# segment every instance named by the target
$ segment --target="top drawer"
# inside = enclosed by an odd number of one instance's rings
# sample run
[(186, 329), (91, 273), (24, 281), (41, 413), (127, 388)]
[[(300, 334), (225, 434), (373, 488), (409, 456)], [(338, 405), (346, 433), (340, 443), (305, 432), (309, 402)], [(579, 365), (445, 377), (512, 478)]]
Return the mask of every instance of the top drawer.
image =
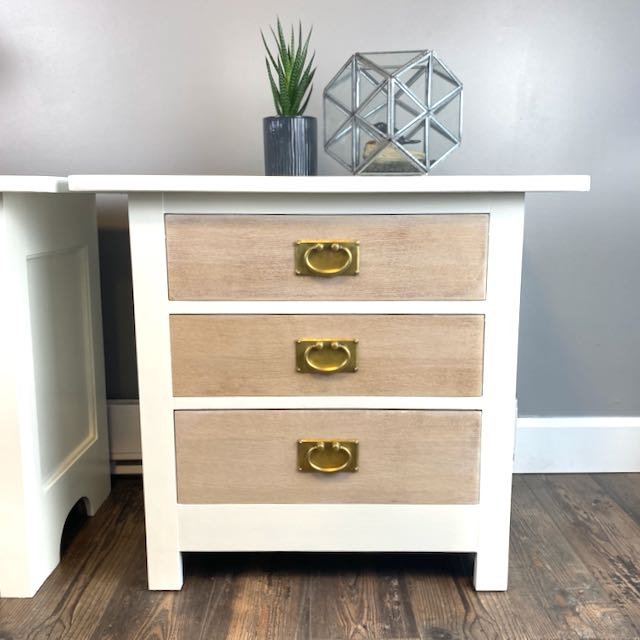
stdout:
[[(169, 298), (175, 300), (482, 300), (485, 296), (487, 248), (489, 216), (484, 214), (429, 215), (166, 215)], [(325, 243), (325, 253), (333, 242), (359, 242), (359, 270), (357, 274), (328, 277), (295, 275), (295, 246), (297, 241), (316, 241)], [(323, 252), (315, 249), (307, 257), (322, 270)], [(338, 248), (334, 259), (350, 259), (346, 251)]]

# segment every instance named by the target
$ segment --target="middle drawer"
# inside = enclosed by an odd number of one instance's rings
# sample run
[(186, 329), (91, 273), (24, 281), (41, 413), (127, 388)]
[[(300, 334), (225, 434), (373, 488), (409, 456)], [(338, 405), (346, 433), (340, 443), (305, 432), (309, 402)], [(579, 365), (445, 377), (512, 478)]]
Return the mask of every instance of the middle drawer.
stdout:
[[(478, 315), (172, 315), (170, 319), (173, 384), (174, 396), (273, 396), (318, 395), (441, 396), (481, 396), (482, 385), (484, 316)], [(357, 371), (327, 374), (319, 373), (301, 373), (296, 370), (296, 340), (357, 341)]]

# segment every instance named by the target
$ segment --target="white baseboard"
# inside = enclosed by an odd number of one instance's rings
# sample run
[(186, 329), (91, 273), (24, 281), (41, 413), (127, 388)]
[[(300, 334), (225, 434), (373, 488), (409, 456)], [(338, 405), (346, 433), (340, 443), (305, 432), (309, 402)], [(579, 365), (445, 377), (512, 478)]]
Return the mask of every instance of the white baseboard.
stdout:
[(139, 407), (138, 400), (109, 400), (107, 404), (110, 444), (110, 453), (112, 473), (120, 475), (138, 474), (142, 472), (141, 459), (141, 445)]
[[(640, 417), (519, 417), (517, 425), (514, 473), (586, 473), (609, 472), (640, 472)], [(112, 468), (114, 474), (141, 473), (141, 451), (138, 400), (109, 400), (108, 405)]]
[(517, 424), (514, 473), (596, 473), (619, 472), (640, 472), (640, 417), (520, 417)]

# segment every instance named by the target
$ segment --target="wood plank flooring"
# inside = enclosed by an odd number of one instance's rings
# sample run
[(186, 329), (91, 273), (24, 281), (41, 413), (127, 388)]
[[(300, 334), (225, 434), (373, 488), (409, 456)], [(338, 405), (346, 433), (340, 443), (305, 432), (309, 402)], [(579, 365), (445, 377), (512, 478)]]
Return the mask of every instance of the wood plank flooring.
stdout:
[(115, 478), (112, 496), (94, 518), (72, 518), (64, 541), (63, 561), (32, 600), (0, 599), (0, 640), (345, 640), (578, 640), (640, 640), (640, 474), (514, 476), (510, 587), (507, 593), (475, 593), (471, 582), (473, 556), (457, 554), (185, 554), (185, 583), (182, 592), (150, 592), (146, 590), (142, 495), (140, 478)]

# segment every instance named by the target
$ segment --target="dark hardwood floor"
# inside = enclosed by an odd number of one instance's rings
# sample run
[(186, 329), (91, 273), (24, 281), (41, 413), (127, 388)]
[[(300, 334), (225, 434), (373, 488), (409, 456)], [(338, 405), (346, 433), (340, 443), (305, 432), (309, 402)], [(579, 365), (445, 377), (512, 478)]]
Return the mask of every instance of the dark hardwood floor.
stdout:
[(640, 638), (640, 474), (518, 476), (514, 478), (510, 587), (507, 593), (475, 593), (471, 583), (472, 561), (471, 555), (425, 554), (185, 554), (185, 584), (182, 592), (150, 592), (146, 590), (142, 495), (140, 478), (115, 478), (111, 497), (94, 518), (71, 521), (62, 562), (32, 600), (0, 599), (0, 640), (103, 640), (107, 639), (260, 640), (418, 639), (423, 640), (493, 639), (518, 640), (632, 640)]

